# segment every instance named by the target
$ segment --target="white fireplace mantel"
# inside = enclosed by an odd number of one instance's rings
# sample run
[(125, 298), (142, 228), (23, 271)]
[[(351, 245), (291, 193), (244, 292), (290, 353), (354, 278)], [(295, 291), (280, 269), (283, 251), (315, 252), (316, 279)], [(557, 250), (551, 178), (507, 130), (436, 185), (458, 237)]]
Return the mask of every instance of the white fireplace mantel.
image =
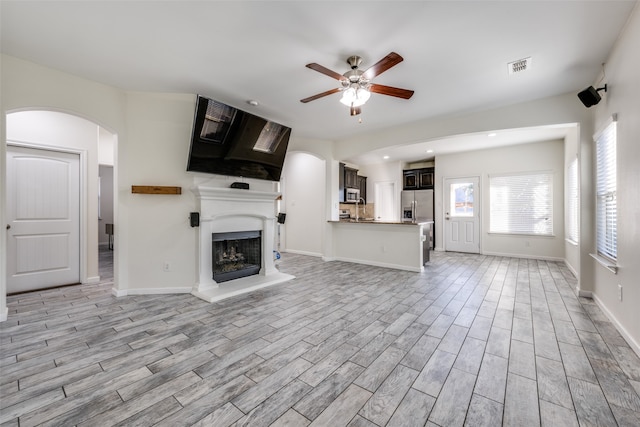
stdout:
[[(279, 272), (275, 266), (273, 254), (275, 241), (276, 213), (275, 201), (281, 193), (250, 190), (202, 186), (196, 186), (192, 190), (199, 201), (200, 219), (198, 246), (198, 280), (193, 289), (192, 294), (207, 301), (212, 302), (280, 283), (293, 279), (293, 276)], [(212, 233), (244, 231), (256, 231), (262, 231), (262, 264), (259, 274), (225, 282), (219, 284), (213, 280), (212, 241)]]
[(198, 199), (203, 200), (232, 201), (240, 201), (256, 203), (268, 203), (272, 209), (272, 213), (275, 212), (274, 201), (282, 194), (278, 192), (271, 192), (217, 187), (198, 186), (193, 188), (192, 191)]

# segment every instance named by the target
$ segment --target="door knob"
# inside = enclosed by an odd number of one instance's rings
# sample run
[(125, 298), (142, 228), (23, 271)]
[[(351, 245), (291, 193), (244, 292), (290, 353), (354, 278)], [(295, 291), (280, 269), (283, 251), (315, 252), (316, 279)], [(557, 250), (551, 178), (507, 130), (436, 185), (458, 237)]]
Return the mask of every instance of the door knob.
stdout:
[(11, 227), (11, 225), (7, 224), (6, 228), (8, 231)]

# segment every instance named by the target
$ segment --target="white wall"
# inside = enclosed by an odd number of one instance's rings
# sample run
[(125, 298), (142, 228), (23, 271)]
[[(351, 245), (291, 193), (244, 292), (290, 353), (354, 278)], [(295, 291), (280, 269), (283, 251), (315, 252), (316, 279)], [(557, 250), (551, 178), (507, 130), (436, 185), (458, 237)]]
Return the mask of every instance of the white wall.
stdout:
[[(128, 93), (127, 112), (128, 121), (127, 132), (129, 143), (119, 148), (119, 174), (118, 202), (127, 206), (129, 225), (119, 237), (119, 245), (125, 244), (129, 252), (128, 283), (118, 289), (153, 289), (190, 287), (196, 282), (195, 254), (197, 229), (190, 227), (189, 212), (196, 210), (196, 199), (190, 189), (193, 185), (193, 176), (186, 171), (195, 99), (194, 95), (170, 94)], [(182, 195), (131, 194), (131, 185), (178, 186), (182, 188)], [(170, 263), (169, 271), (163, 271), (163, 263)]]
[(111, 133), (105, 129), (101, 127), (99, 130), (98, 151), (98, 161), (99, 165), (114, 166), (115, 160), (115, 152), (117, 136)]
[[(593, 286), (593, 296), (624, 331), (628, 340), (633, 340), (636, 352), (640, 355), (640, 255), (640, 191), (638, 187), (640, 182), (640, 77), (640, 9), (637, 5), (627, 26), (605, 65), (606, 79), (602, 81), (595, 81), (593, 86), (607, 82), (608, 90), (599, 104), (593, 107), (596, 119), (592, 132), (601, 129), (614, 113), (618, 114), (617, 137), (617, 210), (618, 274), (613, 274), (589, 257), (581, 259), (592, 269), (594, 279)], [(623, 285), (623, 299), (619, 302), (617, 284)], [(595, 243), (589, 247), (590, 252), (595, 252)], [(591, 141), (587, 146), (592, 150), (594, 145)], [(592, 220), (588, 225), (594, 227)]]
[[(325, 196), (323, 210), (325, 215), (322, 226), (322, 251), (323, 259), (330, 260), (334, 257), (333, 229), (329, 220), (339, 220), (339, 183), (338, 179), (339, 171), (339, 162), (335, 157), (333, 153), (334, 144), (332, 141), (300, 138), (296, 136), (294, 128), (288, 149), (290, 153), (301, 152), (311, 154), (324, 161), (325, 168), (324, 173), (324, 192)], [(309, 203), (314, 203), (313, 200), (318, 198), (314, 195), (308, 192)], [(287, 184), (283, 182), (283, 193), (285, 193), (284, 188)], [(298, 178), (303, 180), (304, 175), (301, 174)]]
[(302, 152), (288, 152), (284, 163), (282, 185), (283, 199), (281, 203), (281, 211), (287, 214), (285, 224), (280, 226), (281, 232), (281, 249), (291, 252), (316, 256), (323, 256), (323, 236), (327, 219), (325, 210), (326, 196), (325, 192), (326, 178), (326, 168), (325, 161), (313, 155)]
[[(564, 260), (564, 159), (564, 150), (563, 141), (548, 141), (500, 148), (474, 151), (436, 157), (436, 174), (435, 211), (436, 237), (437, 249), (443, 250), (444, 210), (443, 182), (447, 178), (467, 177), (476, 176), (480, 177), (481, 235), (480, 233), (481, 253), (486, 254), (560, 260)], [(551, 172), (553, 176), (553, 227), (554, 237), (546, 237), (494, 234), (489, 232), (490, 208), (489, 176), (495, 174), (521, 173), (522, 172)]]
[[(565, 139), (564, 144), (564, 165), (565, 177), (571, 163), (574, 159), (578, 159), (578, 171), (580, 171), (583, 161), (580, 150), (579, 131), (579, 127), (577, 126), (570, 131)], [(572, 242), (565, 238), (565, 244), (564, 251), (565, 263), (578, 279), (580, 279), (580, 249), (579, 242)], [(565, 211), (565, 217), (564, 224), (568, 226), (568, 200), (566, 196), (564, 201)], [(578, 224), (580, 224), (580, 206), (578, 203)], [(564, 188), (566, 194), (567, 186), (566, 178)], [(580, 172), (578, 172), (578, 182), (580, 182)], [(580, 242), (580, 232), (578, 229), (578, 239)], [(578, 183), (578, 191), (581, 188), (580, 183)]]
[(424, 120), (372, 133), (362, 134), (337, 142), (335, 146), (334, 155), (336, 159), (347, 159), (371, 151), (391, 146), (404, 145), (457, 135), (492, 131), (504, 129), (523, 128), (558, 124), (563, 125), (574, 123), (590, 126), (593, 119), (590, 113), (578, 100), (575, 93), (568, 93), (563, 95), (535, 100), (496, 109), (480, 111), (449, 117)]

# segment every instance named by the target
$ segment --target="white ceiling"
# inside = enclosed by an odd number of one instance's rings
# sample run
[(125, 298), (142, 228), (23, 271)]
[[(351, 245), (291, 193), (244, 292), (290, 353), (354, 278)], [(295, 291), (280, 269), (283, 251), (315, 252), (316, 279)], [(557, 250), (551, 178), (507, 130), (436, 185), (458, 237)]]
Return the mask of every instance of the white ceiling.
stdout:
[[(336, 140), (424, 119), (494, 108), (581, 90), (594, 82), (637, 0), (573, 1), (251, 1), (49, 1), (0, 0), (1, 48), (4, 53), (126, 90), (202, 94), (292, 127), (294, 137)], [(374, 79), (375, 83), (415, 90), (414, 96), (408, 101), (374, 93), (360, 116), (350, 117), (337, 93), (303, 105), (300, 99), (337, 87), (338, 81), (304, 67), (313, 61), (342, 74), (349, 69), (345, 59), (351, 55), (363, 56), (363, 70), (394, 50), (405, 60)], [(532, 56), (532, 69), (518, 75), (507, 75), (507, 62)], [(398, 147), (405, 159), (424, 159), (423, 147)], [(258, 108), (247, 104), (247, 100), (258, 100)]]

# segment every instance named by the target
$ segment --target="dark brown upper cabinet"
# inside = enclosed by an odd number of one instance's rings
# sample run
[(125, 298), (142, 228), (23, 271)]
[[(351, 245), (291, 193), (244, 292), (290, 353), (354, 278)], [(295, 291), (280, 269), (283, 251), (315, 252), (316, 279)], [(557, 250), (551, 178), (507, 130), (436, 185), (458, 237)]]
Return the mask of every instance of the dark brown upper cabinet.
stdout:
[(430, 189), (434, 189), (434, 167), (426, 168), (403, 170), (403, 190)]

